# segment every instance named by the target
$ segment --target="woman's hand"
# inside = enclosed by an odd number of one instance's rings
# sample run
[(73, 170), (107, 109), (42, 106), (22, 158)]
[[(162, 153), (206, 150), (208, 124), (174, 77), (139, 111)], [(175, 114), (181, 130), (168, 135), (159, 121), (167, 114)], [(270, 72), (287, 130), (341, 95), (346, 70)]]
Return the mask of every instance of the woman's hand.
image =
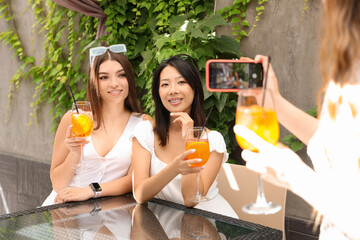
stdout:
[(67, 187), (60, 191), (59, 192), (56, 197), (54, 201), (55, 204), (60, 203), (72, 201), (83, 201), (91, 198), (94, 197), (94, 193), (90, 186), (86, 187), (80, 188), (71, 187)]
[[(261, 63), (263, 67), (264, 73), (264, 80), (267, 73), (267, 86), (266, 84), (267, 89), (271, 90), (273, 95), (277, 96), (280, 95), (281, 95), (279, 91), (278, 85), (278, 81), (274, 71), (271, 64), (269, 62), (269, 57), (261, 55), (257, 55), (254, 60), (255, 63)], [(268, 72), (268, 73), (266, 72), (267, 70)]]
[[(89, 141), (87, 138), (83, 137), (72, 137), (71, 135), (72, 125), (70, 125), (67, 129), (65, 141), (65, 145), (70, 151), (70, 152), (76, 156), (81, 156), (81, 146), (86, 144), (90, 142)], [(79, 159), (80, 161), (80, 158)]]
[(182, 137), (185, 141), (186, 133), (187, 129), (192, 128), (193, 128), (194, 124), (194, 122), (193, 120), (187, 113), (183, 112), (178, 112), (174, 113), (170, 113), (170, 116), (174, 118), (173, 123), (178, 123), (182, 128)]
[(298, 176), (305, 165), (299, 157), (290, 149), (284, 146), (279, 147), (268, 143), (251, 130), (241, 125), (234, 125), (234, 132), (258, 149), (259, 153), (252, 152), (248, 150), (244, 150), (241, 155), (246, 162), (246, 166), (252, 170), (262, 174), (265, 179), (277, 185), (284, 187), (290, 187), (294, 181), (300, 181), (297, 176)]
[(177, 156), (170, 164), (172, 164), (175, 169), (176, 167), (178, 174), (184, 175), (196, 173), (200, 172), (204, 167), (192, 167), (191, 164), (198, 163), (202, 161), (201, 159), (194, 159), (186, 160), (185, 158), (192, 153), (196, 152), (195, 151), (194, 149), (190, 149)]

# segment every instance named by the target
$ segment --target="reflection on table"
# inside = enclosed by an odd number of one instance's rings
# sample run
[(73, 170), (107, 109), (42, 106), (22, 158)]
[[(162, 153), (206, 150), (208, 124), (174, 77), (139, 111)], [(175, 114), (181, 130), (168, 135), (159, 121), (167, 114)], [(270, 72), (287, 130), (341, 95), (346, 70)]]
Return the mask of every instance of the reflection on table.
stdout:
[(0, 239), (136, 239), (233, 239), (281, 239), (282, 233), (277, 230), (212, 213), (192, 208), (186, 208), (180, 205), (165, 201), (154, 199), (146, 204), (137, 204), (131, 195), (93, 199), (83, 202), (68, 203), (39, 208), (17, 213), (0, 216)]

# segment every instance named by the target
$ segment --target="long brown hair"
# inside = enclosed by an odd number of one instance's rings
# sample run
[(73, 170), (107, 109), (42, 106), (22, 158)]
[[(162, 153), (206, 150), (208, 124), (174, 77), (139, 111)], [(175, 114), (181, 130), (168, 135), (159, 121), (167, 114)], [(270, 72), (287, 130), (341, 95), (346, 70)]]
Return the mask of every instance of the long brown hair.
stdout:
[(129, 92), (127, 97), (124, 103), (125, 108), (131, 112), (135, 112), (142, 113), (137, 95), (136, 86), (135, 74), (131, 64), (123, 53), (114, 53), (109, 50), (107, 50), (103, 55), (96, 57), (93, 62), (89, 69), (87, 85), (87, 99), (91, 104), (94, 117), (97, 121), (96, 120), (97, 124), (94, 129), (98, 129), (103, 121), (101, 108), (102, 104), (102, 101), (100, 97), (98, 85), (98, 78), (100, 65), (107, 60), (116, 61), (121, 64), (125, 72), (128, 83), (129, 88)]
[(341, 85), (348, 83), (355, 83), (356, 79), (356, 66), (359, 65), (360, 55), (360, 0), (326, 0), (324, 4), (321, 38), (322, 37), (320, 52), (321, 71), (323, 78), (323, 85), (318, 94), (318, 101), (320, 102), (324, 89), (328, 86), (329, 81), (333, 81)]

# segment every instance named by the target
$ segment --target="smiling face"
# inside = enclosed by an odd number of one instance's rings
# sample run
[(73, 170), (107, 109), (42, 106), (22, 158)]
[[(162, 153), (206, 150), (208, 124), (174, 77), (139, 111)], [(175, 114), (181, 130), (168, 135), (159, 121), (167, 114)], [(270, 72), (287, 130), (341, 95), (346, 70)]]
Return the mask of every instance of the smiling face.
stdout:
[(159, 94), (163, 105), (170, 112), (187, 112), (190, 116), (190, 113), (194, 97), (194, 91), (183, 76), (181, 75), (175, 67), (170, 66), (166, 66), (160, 74)]
[(106, 60), (101, 64), (99, 68), (98, 81), (99, 91), (102, 101), (106, 103), (124, 103), (124, 100), (128, 97), (129, 91), (129, 86), (125, 71), (122, 66), (119, 62), (110, 60)]

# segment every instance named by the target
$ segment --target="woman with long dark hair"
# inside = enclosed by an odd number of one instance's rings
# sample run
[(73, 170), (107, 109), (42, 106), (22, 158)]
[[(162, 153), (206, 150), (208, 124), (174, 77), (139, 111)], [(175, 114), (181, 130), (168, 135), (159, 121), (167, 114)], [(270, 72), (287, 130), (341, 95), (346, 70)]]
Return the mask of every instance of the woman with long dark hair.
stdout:
[[(188, 165), (199, 161), (199, 159), (184, 160), (193, 150), (185, 151), (185, 138), (186, 130), (195, 126), (202, 126), (206, 118), (204, 107), (204, 95), (199, 71), (196, 63), (189, 55), (182, 54), (171, 57), (160, 65), (153, 74), (152, 93), (155, 103), (155, 121), (145, 121), (139, 124), (134, 131), (132, 158), (134, 168), (133, 187), (133, 193), (136, 200), (142, 203), (154, 197), (171, 201), (190, 207), (195, 207), (234, 217), (238, 217), (229, 204), (218, 193), (216, 179), (222, 163), (227, 160), (228, 155), (223, 137), (219, 132), (205, 128), (209, 135), (210, 156), (208, 161), (204, 167), (192, 167)], [(197, 172), (201, 172), (201, 194), (209, 197), (210, 201), (198, 203), (189, 200), (196, 195), (197, 185)]]

